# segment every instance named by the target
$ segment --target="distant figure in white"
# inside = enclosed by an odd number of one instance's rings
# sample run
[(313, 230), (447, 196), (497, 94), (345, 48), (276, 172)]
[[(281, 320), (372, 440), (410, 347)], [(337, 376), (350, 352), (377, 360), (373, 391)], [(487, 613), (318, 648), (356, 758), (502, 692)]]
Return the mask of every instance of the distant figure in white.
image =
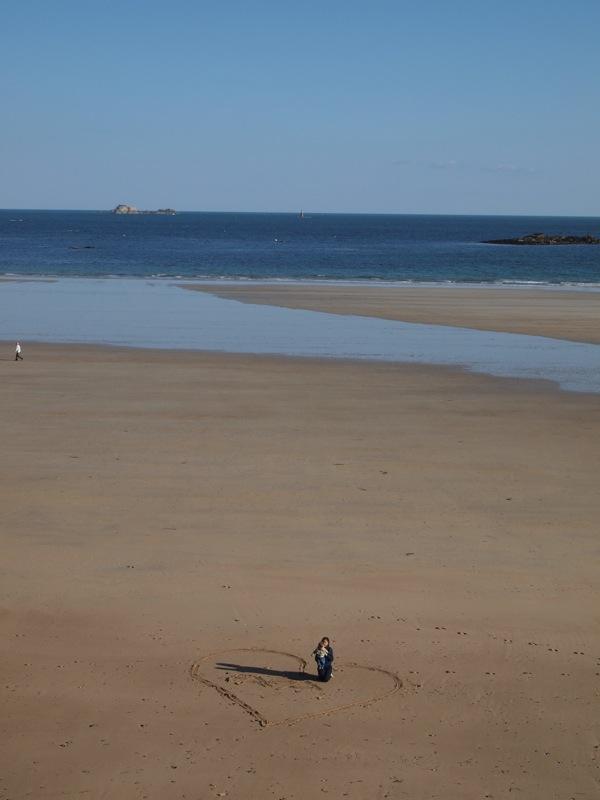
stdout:
[(18, 342), (16, 343), (15, 352), (15, 361), (22, 360), (23, 360), (21, 344)]

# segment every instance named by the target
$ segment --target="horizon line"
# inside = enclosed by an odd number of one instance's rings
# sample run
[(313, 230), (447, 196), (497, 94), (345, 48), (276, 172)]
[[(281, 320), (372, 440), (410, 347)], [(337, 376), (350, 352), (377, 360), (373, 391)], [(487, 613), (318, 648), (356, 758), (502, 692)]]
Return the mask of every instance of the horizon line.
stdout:
[[(213, 210), (191, 209), (173, 209), (176, 214), (233, 214), (298, 216), (301, 212), (305, 215), (324, 216), (417, 216), (440, 217), (528, 217), (551, 218), (577, 218), (600, 219), (600, 214), (520, 212), (445, 212), (395, 211), (310, 211), (300, 208), (295, 210), (278, 211), (266, 210)], [(0, 212), (65, 212), (102, 213), (113, 214), (113, 208), (51, 208), (29, 207), (1, 207)], [(147, 211), (153, 212), (157, 209), (139, 208), (142, 216)], [(135, 214), (114, 215), (117, 216), (138, 216)]]

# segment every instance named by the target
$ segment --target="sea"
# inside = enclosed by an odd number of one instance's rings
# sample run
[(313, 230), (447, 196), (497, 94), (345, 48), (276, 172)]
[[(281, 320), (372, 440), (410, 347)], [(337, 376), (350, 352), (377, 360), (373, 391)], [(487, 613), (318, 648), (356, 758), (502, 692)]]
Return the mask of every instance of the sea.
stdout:
[(0, 276), (21, 276), (163, 278), (220, 280), (323, 281), (386, 281), (419, 283), (540, 284), (600, 287), (600, 246), (514, 246), (483, 244), (485, 240), (507, 238), (537, 232), (600, 236), (600, 217), (455, 216), (288, 213), (240, 213), (184, 212), (172, 216), (152, 215), (115, 215), (107, 211), (67, 211), (0, 210)]

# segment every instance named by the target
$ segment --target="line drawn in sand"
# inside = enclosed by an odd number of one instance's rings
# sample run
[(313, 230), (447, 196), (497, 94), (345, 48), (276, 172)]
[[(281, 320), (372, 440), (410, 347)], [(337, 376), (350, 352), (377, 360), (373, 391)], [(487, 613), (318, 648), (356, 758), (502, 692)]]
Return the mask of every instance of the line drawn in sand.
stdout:
[(189, 671), (192, 679), (216, 691), (219, 695), (240, 708), (253, 719), (263, 728), (281, 725), (293, 725), (306, 720), (330, 715), (358, 707), (366, 708), (385, 699), (398, 692), (404, 686), (401, 678), (394, 673), (382, 668), (357, 664), (353, 662), (344, 662), (344, 668), (367, 671), (381, 674), (389, 678), (392, 683), (391, 688), (385, 692), (375, 696), (315, 712), (304, 714), (294, 717), (289, 717), (279, 720), (271, 720), (232, 691), (209, 679), (202, 671), (203, 667), (209, 660), (231, 653), (261, 653), (286, 657), (298, 663), (298, 673), (304, 676), (307, 665), (305, 659), (287, 652), (258, 648), (235, 648), (208, 654), (192, 664)]

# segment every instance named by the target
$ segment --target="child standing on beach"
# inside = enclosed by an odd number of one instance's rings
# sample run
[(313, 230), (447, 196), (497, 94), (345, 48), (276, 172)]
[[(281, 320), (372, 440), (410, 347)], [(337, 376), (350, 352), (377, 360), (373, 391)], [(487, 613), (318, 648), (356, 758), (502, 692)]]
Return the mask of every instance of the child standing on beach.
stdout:
[(23, 357), (21, 353), (21, 347), (20, 342), (16, 341), (15, 354), (15, 361), (22, 360), (23, 360)]
[(319, 680), (325, 682), (329, 681), (332, 676), (332, 666), (334, 658), (334, 654), (328, 637), (323, 637), (313, 652), (317, 666), (317, 671)]

